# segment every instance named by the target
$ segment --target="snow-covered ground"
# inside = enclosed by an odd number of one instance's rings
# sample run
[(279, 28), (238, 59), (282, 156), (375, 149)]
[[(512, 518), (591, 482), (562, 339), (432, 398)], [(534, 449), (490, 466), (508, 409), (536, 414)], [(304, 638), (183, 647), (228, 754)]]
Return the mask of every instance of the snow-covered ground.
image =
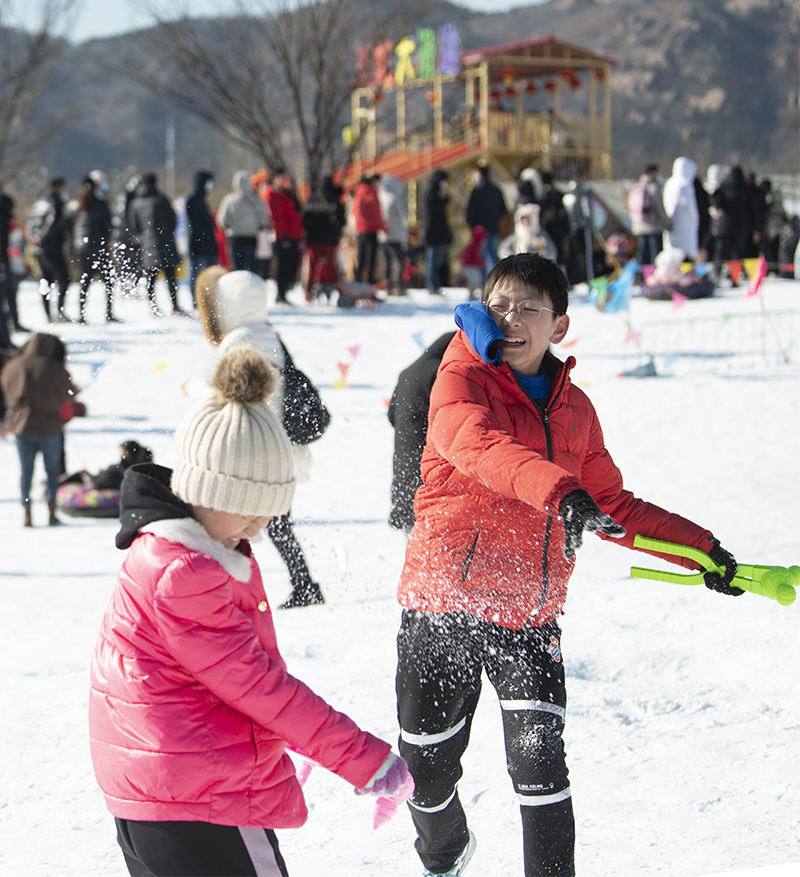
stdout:
[[(655, 874), (677, 877), (756, 871), (757, 877), (800, 874), (800, 604), (785, 608), (749, 593), (736, 600), (706, 590), (629, 579), (630, 564), (652, 560), (591, 538), (580, 551), (562, 627), (569, 699), (566, 739), (577, 824), (577, 869), (582, 877)], [(634, 492), (709, 527), (742, 562), (800, 564), (797, 500), (800, 468), (800, 282), (767, 280), (759, 297), (745, 299), (745, 288), (721, 290), (715, 298), (682, 306), (633, 298), (629, 313), (602, 315), (579, 294), (573, 297), (571, 330), (559, 353), (578, 357), (573, 378), (586, 388), (598, 409), (608, 445)], [(293, 510), (299, 538), (328, 599), (325, 606), (276, 613), (279, 641), (291, 671), (365, 727), (393, 742), (397, 734), (394, 700), (394, 641), (400, 615), (394, 593), (403, 558), (404, 537), (387, 526), (393, 436), (385, 408), (399, 372), (452, 324), (452, 310), (462, 293), (432, 298), (423, 292), (381, 305), (375, 312), (303, 306), (273, 310), (273, 320), (299, 365), (319, 386), (334, 418), (327, 434), (312, 447), (315, 460), (311, 481), (298, 490)], [(89, 759), (86, 714), (89, 661), (100, 619), (122, 557), (113, 544), (115, 521), (67, 518), (60, 528), (47, 528), (44, 501), (34, 503), (34, 529), (23, 529), (15, 445), (0, 441), (0, 676), (2, 683), (0, 802), (0, 874), (31, 877), (110, 877), (126, 873)], [(190, 403), (186, 382), (207, 375), (214, 356), (195, 318), (151, 319), (145, 300), (125, 299), (118, 303), (119, 326), (102, 324), (102, 291), (91, 289), (89, 325), (59, 324), (49, 328), (63, 338), (89, 415), (68, 424), (67, 468), (97, 470), (114, 461), (119, 443), (133, 437), (152, 447), (157, 463), (173, 465), (173, 430)], [(337, 778), (317, 768), (306, 785), (311, 815), (304, 829), (279, 833), (291, 876), (398, 877), (420, 873), (407, 812), (373, 832), (369, 804)], [(505, 768), (499, 707), (488, 684), (476, 718), (460, 791), (479, 847), (467, 874), (482, 877), (522, 874), (519, 812)], [(287, 573), (269, 542), (255, 546), (271, 601), (278, 604), (289, 591)], [(36, 287), (27, 282), (20, 289), (21, 321), (48, 332)], [(647, 360), (655, 352), (656, 378), (620, 378), (619, 374)], [(673, 338), (693, 338), (694, 350), (683, 350)], [(43, 474), (37, 463), (37, 496)]]

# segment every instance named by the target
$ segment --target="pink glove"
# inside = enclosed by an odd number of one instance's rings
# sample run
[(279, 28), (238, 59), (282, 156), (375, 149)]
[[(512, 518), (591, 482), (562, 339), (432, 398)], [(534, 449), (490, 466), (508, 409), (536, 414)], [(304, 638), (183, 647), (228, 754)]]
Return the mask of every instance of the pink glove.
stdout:
[(392, 796), (382, 796), (378, 798), (373, 813), (373, 829), (377, 829), (391, 820), (394, 816), (399, 806), (409, 799), (413, 793), (414, 789), (414, 781), (410, 774), (408, 774), (405, 782)]
[(391, 752), (386, 760), (369, 782), (361, 789), (355, 789), (355, 795), (373, 795), (378, 797), (373, 814), (373, 825), (375, 829), (387, 823), (395, 814), (398, 806), (407, 800), (414, 791), (414, 783), (404, 760)]

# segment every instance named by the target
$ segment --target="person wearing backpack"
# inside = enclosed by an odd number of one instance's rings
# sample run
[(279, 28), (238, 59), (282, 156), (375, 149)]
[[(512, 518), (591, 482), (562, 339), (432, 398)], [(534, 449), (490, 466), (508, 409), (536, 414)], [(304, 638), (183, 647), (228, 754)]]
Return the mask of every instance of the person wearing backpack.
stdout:
[[(312, 460), (307, 445), (321, 437), (329, 425), (330, 415), (316, 389), (304, 373), (295, 366), (289, 352), (267, 319), (266, 282), (253, 272), (228, 270), (221, 266), (212, 266), (199, 275), (196, 290), (200, 322), (207, 339), (223, 353), (238, 345), (248, 345), (256, 348), (279, 372), (278, 386), (269, 403), (285, 430), (292, 447), (295, 479), (299, 482), (308, 481)], [(313, 579), (302, 548), (294, 533), (290, 513), (289, 509), (283, 514), (273, 516), (266, 528), (266, 533), (287, 567), (292, 589), (289, 597), (277, 608), (286, 609), (323, 604), (325, 599), (319, 584)]]
[(637, 257), (640, 265), (650, 265), (655, 263), (655, 259), (663, 247), (663, 232), (671, 229), (671, 223), (664, 209), (662, 192), (658, 177), (658, 164), (650, 164), (628, 195), (627, 206), (632, 225), (631, 232), (637, 239)]

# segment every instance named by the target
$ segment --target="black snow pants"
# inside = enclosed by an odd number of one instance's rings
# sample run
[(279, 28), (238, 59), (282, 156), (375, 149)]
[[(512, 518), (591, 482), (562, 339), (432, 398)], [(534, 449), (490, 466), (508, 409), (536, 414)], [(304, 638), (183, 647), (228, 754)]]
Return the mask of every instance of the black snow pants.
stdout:
[(562, 737), (566, 704), (565, 678), (560, 649), (560, 628), (554, 621), (538, 627), (528, 625), (516, 632), (466, 613), (436, 614), (404, 610), (398, 638), (398, 665), (396, 686), (401, 733), (399, 749), (416, 783), (409, 806), (418, 837), (415, 846), (425, 868), (437, 874), (450, 869), (468, 841), (467, 821), (456, 788), (462, 775), (461, 759), (467, 747), (472, 721), (480, 694), (483, 670), (500, 697), (508, 768), (521, 808), (525, 877), (571, 877), (574, 873), (574, 819)]
[(133, 821), (116, 818), (117, 840), (122, 849), (129, 874), (133, 877), (241, 877), (289, 877), (274, 831), (255, 827), (244, 828), (200, 822), (163, 822)]

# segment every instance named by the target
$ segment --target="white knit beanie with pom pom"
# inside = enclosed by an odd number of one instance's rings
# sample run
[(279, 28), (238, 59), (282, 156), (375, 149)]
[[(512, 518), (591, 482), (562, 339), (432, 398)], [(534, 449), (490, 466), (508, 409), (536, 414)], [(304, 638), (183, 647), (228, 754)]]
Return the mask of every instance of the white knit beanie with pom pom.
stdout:
[(289, 511), (295, 488), (291, 445), (278, 417), (267, 407), (266, 401), (278, 386), (279, 377), (273, 366), (253, 347), (235, 346), (218, 361), (211, 383), (213, 396), (196, 405), (181, 422), (176, 434), (177, 461), (171, 480), (173, 494), (189, 504), (245, 516), (279, 516)]

